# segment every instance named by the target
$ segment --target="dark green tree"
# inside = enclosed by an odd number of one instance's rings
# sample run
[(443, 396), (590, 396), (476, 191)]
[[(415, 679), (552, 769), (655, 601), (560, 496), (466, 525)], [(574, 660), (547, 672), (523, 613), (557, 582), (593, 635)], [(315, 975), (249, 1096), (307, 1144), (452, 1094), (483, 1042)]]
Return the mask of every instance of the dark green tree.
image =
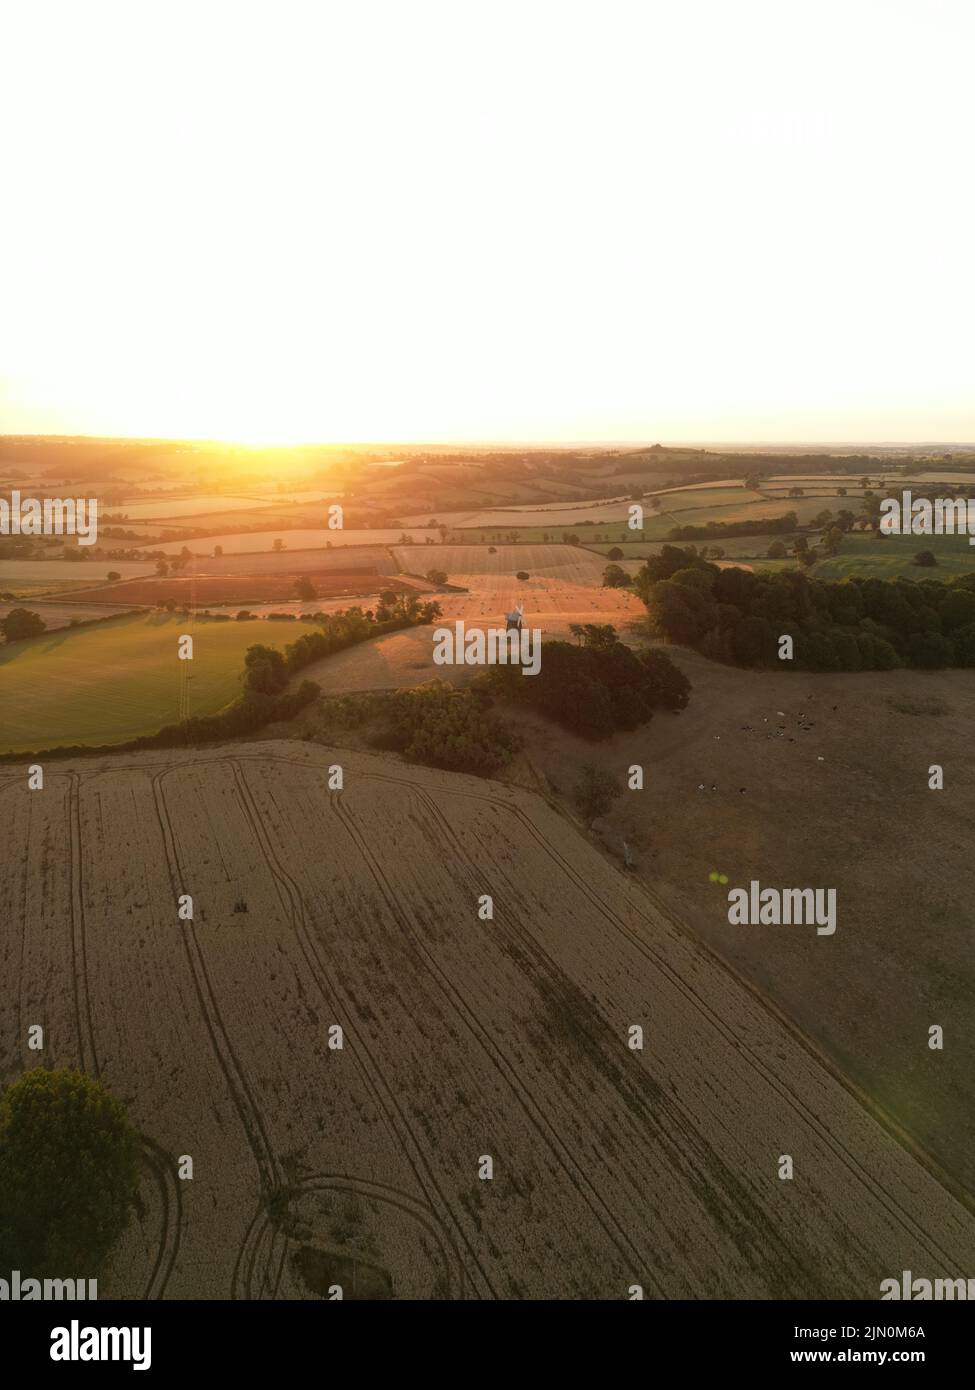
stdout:
[(96, 1277), (125, 1228), (136, 1197), (140, 1172), (140, 1141), (121, 1104), (98, 1081), (77, 1071), (36, 1068), (10, 1084), (0, 1098), (0, 1243), (6, 1268), (17, 1268), (31, 1277)]
[(4, 618), (0, 619), (0, 628), (7, 642), (14, 642), (39, 635), (46, 630), (46, 623), (39, 615), (23, 608), (14, 608)]

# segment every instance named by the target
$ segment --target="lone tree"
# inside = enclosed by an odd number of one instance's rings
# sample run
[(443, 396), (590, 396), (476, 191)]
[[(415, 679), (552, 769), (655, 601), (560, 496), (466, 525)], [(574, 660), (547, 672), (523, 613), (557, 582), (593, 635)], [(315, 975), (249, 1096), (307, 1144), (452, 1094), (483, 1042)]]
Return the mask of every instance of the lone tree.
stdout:
[(588, 764), (583, 767), (580, 779), (572, 789), (572, 800), (585, 819), (587, 828), (591, 828), (594, 820), (607, 814), (611, 808), (614, 800), (621, 795), (622, 789), (616, 779), (609, 773), (592, 765)]
[(923, 550), (916, 553), (913, 560), (914, 565), (922, 567), (933, 567), (937, 565), (937, 560), (935, 554), (930, 550)]
[(314, 585), (309, 576), (303, 575), (296, 579), (293, 584), (293, 589), (299, 599), (310, 602), (314, 601), (317, 597), (317, 593)]
[(628, 574), (618, 564), (610, 564), (604, 570), (602, 583), (603, 587), (619, 588), (628, 586), (631, 582)]
[(140, 1141), (121, 1104), (96, 1080), (77, 1071), (37, 1068), (22, 1075), (0, 1095), (0, 1247), (9, 1266), (39, 1278), (78, 1274), (94, 1278), (125, 1229), (136, 1198), (140, 1172)]
[(39, 615), (23, 608), (14, 608), (0, 622), (0, 627), (7, 642), (12, 642), (39, 635), (46, 630), (46, 623)]
[(426, 572), (425, 578), (432, 584), (438, 586), (442, 586), (446, 584), (448, 580), (448, 575), (443, 569), (432, 568)]

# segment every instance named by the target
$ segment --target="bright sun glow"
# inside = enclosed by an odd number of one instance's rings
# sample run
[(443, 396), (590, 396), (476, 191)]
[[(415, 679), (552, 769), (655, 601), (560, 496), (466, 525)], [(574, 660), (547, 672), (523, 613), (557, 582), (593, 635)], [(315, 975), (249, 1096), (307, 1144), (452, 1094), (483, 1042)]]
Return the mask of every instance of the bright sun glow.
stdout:
[(0, 11), (0, 124), (6, 133), (0, 230), (0, 430), (224, 437), (244, 441), (443, 439), (973, 440), (972, 337), (971, 64), (975, 9), (968, 0), (824, 0), (806, 6), (774, 0), (566, 0), (265, 3), (36, 0)]

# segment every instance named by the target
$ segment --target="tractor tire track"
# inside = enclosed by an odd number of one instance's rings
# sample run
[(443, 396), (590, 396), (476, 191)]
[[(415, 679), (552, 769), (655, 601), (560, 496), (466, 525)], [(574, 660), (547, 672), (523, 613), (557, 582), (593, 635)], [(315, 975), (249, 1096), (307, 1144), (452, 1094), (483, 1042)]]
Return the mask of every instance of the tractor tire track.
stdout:
[(80, 805), (80, 777), (77, 772), (68, 773), (69, 787), (68, 813), (70, 846), (72, 982), (81, 1070), (99, 1079), (100, 1069), (96, 1048), (93, 1017), (88, 980), (87, 953), (87, 932), (82, 884), (82, 847)]
[(556, 1131), (517, 1078), (503, 1054), (480, 1023), (466, 1001), (443, 971), (425, 942), (399, 907), (389, 882), (367, 843), (354, 827), (350, 816), (337, 797), (334, 808), (357, 846), (393, 916), (427, 962), (430, 973), (462, 1022), (475, 1039), (566, 1176), (571, 1187), (593, 1216), (616, 1251), (642, 1278), (646, 1276), (643, 1258), (615, 1217), (604, 1205), (589, 1180), (578, 1168)]
[[(231, 1042), (221, 1015), (205, 959), (194, 928), (191, 924), (180, 932), (194, 985), (201, 1016), (209, 1037), (213, 1054), (221, 1070), (257, 1168), (262, 1196), (267, 1201), (282, 1185), (280, 1168), (263, 1113), (255, 1100), (243, 1068)], [(175, 901), (182, 891), (178, 852), (163, 788), (163, 780), (180, 764), (162, 768), (151, 779), (155, 808), (165, 848), (170, 879)], [(237, 1280), (240, 1263), (239, 1254), (233, 1273), (233, 1283)]]
[[(456, 1249), (448, 1237), (436, 1213), (428, 1206), (410, 1194), (388, 1184), (346, 1175), (316, 1173), (298, 1180), (293, 1187), (303, 1192), (344, 1192), (397, 1209), (412, 1218), (433, 1240), (440, 1254), (448, 1285), (448, 1298), (463, 1297), (465, 1274)], [(265, 1208), (259, 1206), (248, 1230), (248, 1240), (254, 1247), (256, 1255), (270, 1222)]]
[[(261, 818), (243, 769), (234, 761), (233, 766), (242, 805), (261, 850), (285, 911), (291, 921), (299, 946), (322, 1002), (331, 1008), (336, 1001), (349, 1022), (355, 1015), (355, 1011), (344, 989), (329, 975), (314, 933), (309, 927), (303, 894), (279, 859)], [(346, 1032), (356, 1038), (355, 1056), (357, 1065), (380, 1113), (384, 1114), (391, 1131), (409, 1163), (420, 1190), (426, 1198), (431, 1188), (448, 1219), (453, 1220), (450, 1207), (416, 1136), (393, 1092), (386, 1082), (364, 1036), (357, 1035), (347, 1021)], [(467, 1249), (469, 1257), (492, 1297), (497, 1295), (462, 1226), (454, 1221), (457, 1232)], [(447, 1236), (461, 1274), (460, 1297), (465, 1295), (465, 1267), (451, 1235)], [(432, 1212), (436, 1209), (428, 1202), (428, 1209)]]
[(154, 1141), (143, 1135), (142, 1140), (144, 1162), (155, 1178), (160, 1197), (162, 1228), (158, 1252), (148, 1279), (143, 1300), (162, 1300), (180, 1248), (183, 1221), (182, 1194), (179, 1182), (173, 1177), (172, 1160)]
[[(857, 1182), (862, 1185), (886, 1212), (948, 1268), (954, 1267), (951, 1259), (918, 1224), (911, 1213), (882, 1189), (860, 1161), (793, 1090), (780, 1080), (768, 1067), (761, 1055), (740, 1039), (702, 997), (647, 942), (608, 907), (560, 851), (547, 840), (521, 808), (502, 799), (477, 793), (457, 792), (461, 796), (495, 805), (512, 812), (525, 830), (561, 869), (594, 908), (644, 956), (704, 1017), (725, 1042), (746, 1057), (754, 1070), (779, 1097), (784, 1100), (835, 1156)], [(688, 940), (697, 942), (653, 891), (646, 890), (648, 898), (676, 931)], [(641, 913), (647, 924), (653, 925), (649, 914)], [(709, 952), (709, 957), (720, 964)]]
[[(533, 820), (511, 799), (451, 788), (451, 794), (482, 803), (513, 814), (527, 833), (567, 876), (602, 917), (659, 971), (721, 1038), (724, 1043), (744, 1056), (756, 1073), (818, 1137), (854, 1179), (890, 1217), (925, 1248), (936, 1252), (945, 1269), (956, 1268), (954, 1260), (926, 1233), (900, 1201), (880, 1191), (861, 1160), (836, 1137), (808, 1104), (768, 1068), (761, 1055), (735, 1034), (709, 1003), (635, 930), (608, 908), (560, 851), (535, 826)], [(681, 940), (703, 953), (711, 964), (748, 993), (826, 1075), (862, 1108), (866, 1117), (963, 1210), (970, 1210), (936, 1162), (853, 1085), (783, 1014), (767, 1002), (762, 994), (689, 931), (657, 893), (641, 881), (640, 890)], [(280, 762), (309, 770), (314, 766), (309, 761), (276, 753), (238, 754), (243, 761)], [(408, 778), (359, 770), (357, 776), (414, 789), (417, 783)], [(633, 904), (634, 909), (650, 927), (656, 926), (651, 915)], [(226, 758), (211, 758), (201, 762), (226, 763)], [(145, 764), (132, 764), (133, 768), (145, 772)]]
[[(511, 799), (452, 788), (451, 795), (482, 803), (510, 813), (604, 919), (676, 988), (727, 1044), (745, 1056), (756, 1073), (789, 1106), (888, 1215), (937, 1259), (964, 1276), (954, 1261), (920, 1225), (910, 1211), (880, 1188), (864, 1165), (803, 1100), (771, 1071), (759, 1053), (742, 1041), (696, 990), (638, 933), (628, 926), (591, 888), (566, 857), (542, 834), (529, 816)], [(862, 1106), (862, 1100), (783, 1018), (773, 1012), (773, 1017), (787, 1027), (790, 1036)], [(701, 945), (656, 893), (640, 883), (649, 900), (682, 939)], [(885, 1124), (882, 1131), (919, 1164), (952, 1196), (924, 1156), (902, 1145), (898, 1135)], [(357, 776), (414, 789), (418, 785), (412, 779), (386, 774), (359, 772)], [(712, 952), (706, 950), (707, 958), (741, 984)], [(273, 753), (269, 757), (307, 767), (303, 761)], [(764, 1006), (762, 996), (746, 986), (750, 995)], [(653, 926), (652, 917), (636, 908), (648, 925)]]
[[(71, 951), (74, 1004), (81, 1070), (100, 1080), (101, 1071), (96, 1046), (92, 1006), (88, 981), (87, 926), (84, 907), (80, 797), (80, 777), (78, 773), (69, 773), (68, 815), (70, 842)], [(182, 1227), (182, 1195), (167, 1163), (165, 1154), (147, 1135), (141, 1134), (143, 1162), (153, 1175), (159, 1192), (162, 1230), (158, 1249), (146, 1286), (145, 1299), (162, 1299), (180, 1247)], [(175, 1191), (175, 1200), (170, 1194), (170, 1183)]]

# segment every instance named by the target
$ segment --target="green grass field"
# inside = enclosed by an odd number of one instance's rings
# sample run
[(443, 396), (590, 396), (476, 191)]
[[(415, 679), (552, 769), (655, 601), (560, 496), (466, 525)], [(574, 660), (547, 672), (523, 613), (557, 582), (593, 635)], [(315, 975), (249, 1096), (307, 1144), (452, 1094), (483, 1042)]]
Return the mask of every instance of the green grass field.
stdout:
[[(816, 578), (841, 579), (853, 575), (886, 579), (901, 577), (918, 580), (927, 578), (949, 580), (959, 575), (975, 571), (975, 547), (969, 546), (967, 536), (952, 535), (936, 536), (892, 536), (879, 541), (869, 534), (858, 534), (844, 537), (839, 553), (832, 558), (816, 563), (812, 572)], [(932, 550), (938, 562), (935, 568), (924, 568), (913, 564), (913, 557), (920, 550)]]
[[(62, 630), (0, 648), (0, 685), (3, 691), (3, 720), (0, 726), (0, 752), (36, 751), (71, 744), (90, 745), (111, 744), (154, 733), (180, 717), (180, 681), (187, 679), (186, 714), (199, 715), (215, 712), (240, 695), (245, 649), (256, 643), (281, 648), (306, 630), (303, 624), (259, 621), (223, 623), (160, 613), (121, 618), (88, 628)], [(177, 659), (177, 640), (183, 633), (194, 636), (194, 656), (190, 662)]]
[[(878, 541), (870, 534), (846, 534), (837, 556), (817, 562), (808, 573), (811, 577), (836, 580), (856, 576), (890, 579), (900, 577), (916, 580), (927, 578), (950, 580), (958, 575), (975, 572), (975, 547), (970, 547), (966, 536), (919, 537), (897, 536)], [(763, 568), (776, 571), (795, 567), (795, 559), (767, 560), (767, 550), (775, 536), (729, 538), (719, 542), (724, 550), (726, 559), (738, 559), (756, 569)], [(626, 560), (643, 559), (662, 550), (663, 542), (644, 541), (620, 545)], [(939, 562), (935, 568), (922, 568), (913, 563), (915, 554), (922, 549), (931, 549)], [(591, 548), (604, 555), (612, 548), (612, 544), (598, 543)]]
[[(696, 544), (719, 544), (725, 553), (724, 558), (740, 558), (744, 559), (763, 558), (776, 537), (771, 535), (764, 536), (736, 537), (713, 542), (704, 541)], [(676, 545), (685, 547), (693, 543), (668, 542), (660, 539), (660, 541), (641, 541), (620, 543), (618, 548), (623, 550), (625, 559), (644, 559), (651, 555), (659, 554), (665, 545)], [(615, 545), (601, 542), (589, 547), (605, 557)]]

